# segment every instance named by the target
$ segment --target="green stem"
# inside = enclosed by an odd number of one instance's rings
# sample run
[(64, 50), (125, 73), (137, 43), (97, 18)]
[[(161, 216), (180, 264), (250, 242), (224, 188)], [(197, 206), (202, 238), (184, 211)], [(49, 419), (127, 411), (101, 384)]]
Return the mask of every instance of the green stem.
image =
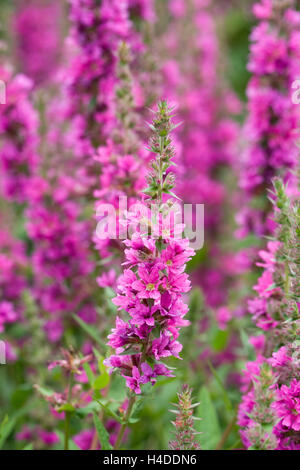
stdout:
[(289, 294), (289, 265), (287, 260), (285, 263), (285, 274), (284, 291), (286, 296), (290, 295)]
[(71, 416), (69, 411), (66, 411), (65, 414), (65, 427), (64, 444), (64, 450), (69, 450), (69, 443), (70, 425), (70, 418)]
[(135, 402), (136, 397), (132, 395), (129, 401), (128, 406), (126, 413), (123, 424), (122, 424), (118, 434), (116, 442), (114, 448), (114, 450), (118, 450), (119, 449), (122, 442), (123, 437), (129, 421), (130, 419), (131, 414), (133, 406)]
[[(64, 450), (68, 450), (69, 448), (69, 440), (70, 428), (70, 424), (71, 412), (69, 411), (65, 411), (65, 425), (64, 444)], [(73, 374), (74, 373), (70, 372), (68, 382), (67, 404), (70, 404), (71, 400), (72, 388), (72, 384)]]
[(222, 450), (231, 432), (231, 431), (236, 423), (237, 415), (237, 410), (236, 410), (231, 420), (228, 424), (221, 438), (216, 447), (216, 450)]
[(164, 137), (160, 137), (160, 145), (159, 164), (159, 178), (160, 182), (159, 197), (159, 203), (160, 205), (162, 201), (163, 185), (163, 180), (162, 161), (162, 156), (165, 146), (165, 139)]

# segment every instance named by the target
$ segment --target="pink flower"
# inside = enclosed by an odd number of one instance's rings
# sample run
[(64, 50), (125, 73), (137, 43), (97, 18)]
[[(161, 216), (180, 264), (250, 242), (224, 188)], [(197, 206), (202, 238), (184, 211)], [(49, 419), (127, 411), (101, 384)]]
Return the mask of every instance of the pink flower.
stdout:
[(86, 429), (77, 434), (73, 437), (73, 440), (78, 447), (82, 450), (90, 450), (91, 448), (95, 430), (91, 429)]
[(97, 282), (99, 286), (104, 288), (107, 287), (113, 287), (115, 283), (116, 277), (116, 272), (112, 269), (105, 273), (104, 273), (96, 279)]
[(138, 325), (147, 325), (151, 327), (155, 326), (155, 318), (153, 314), (155, 312), (156, 308), (154, 307), (150, 307), (143, 304), (137, 304), (137, 305), (130, 309), (129, 312), (132, 317), (135, 324)]
[(250, 344), (252, 344), (252, 345), (258, 354), (261, 354), (263, 351), (265, 345), (266, 339), (264, 334), (259, 334), (261, 335), (254, 336), (250, 336), (249, 339)]
[(289, 363), (292, 359), (287, 354), (287, 348), (284, 346), (282, 346), (278, 351), (273, 353), (270, 362), (273, 368), (283, 367), (289, 364)]
[(12, 323), (16, 321), (18, 317), (17, 313), (16, 313), (13, 305), (11, 302), (3, 301), (1, 302), (0, 303), (0, 332), (4, 332), (4, 324), (7, 323)]
[(262, 258), (263, 262), (258, 262), (257, 265), (262, 267), (272, 272), (274, 270), (274, 266), (276, 262), (276, 254), (278, 250), (282, 245), (282, 243), (277, 241), (269, 241), (267, 245), (268, 250), (260, 250), (258, 253), (261, 258)]
[(258, 327), (262, 328), (265, 332), (275, 327), (278, 323), (269, 315), (268, 310), (268, 304), (265, 298), (255, 298), (248, 301), (248, 305), (249, 313), (253, 314), (253, 319), (256, 323)]
[(44, 328), (48, 338), (50, 342), (55, 342), (59, 341), (63, 333), (63, 326), (60, 318), (56, 320), (49, 320), (49, 321), (45, 323)]
[[(189, 324), (184, 318), (188, 309), (183, 300), (183, 294), (190, 289), (190, 281), (184, 271), (187, 263), (194, 254), (187, 239), (173, 239), (172, 234), (161, 231), (161, 235), (157, 239), (154, 235), (142, 234), (137, 229), (133, 236), (124, 242), (126, 246), (125, 253), (126, 260), (123, 264), (128, 266), (118, 280), (118, 296), (113, 299), (113, 303), (118, 306), (119, 310), (124, 309), (129, 315), (128, 321), (124, 321), (118, 316), (116, 320), (116, 326), (108, 337), (110, 346), (115, 347), (116, 354), (105, 360), (105, 364), (112, 369), (117, 369), (125, 379), (128, 387), (136, 393), (141, 393), (141, 384), (154, 383), (158, 375), (171, 376), (169, 369), (165, 365), (154, 363), (162, 358), (173, 356), (178, 358), (182, 347), (178, 340), (180, 328)], [(131, 222), (135, 222), (137, 226), (141, 225), (141, 220), (148, 217), (150, 210), (150, 200), (146, 199), (145, 214), (140, 206), (133, 206), (129, 214)], [(166, 216), (165, 209), (159, 211), (159, 216), (154, 223), (154, 234), (159, 233), (164, 224), (164, 218), (171, 219), (170, 210)], [(166, 103), (162, 102), (158, 107), (157, 114), (161, 112)], [(182, 227), (179, 223), (174, 229), (174, 234), (178, 228), (181, 232)], [(165, 177), (170, 178), (167, 172)]]
[(154, 339), (152, 343), (152, 347), (151, 351), (155, 358), (155, 359), (159, 360), (163, 357), (175, 356), (175, 357), (179, 358), (179, 354), (182, 349), (182, 345), (178, 342), (174, 340), (171, 339), (171, 337), (164, 333), (162, 333), (159, 338)]
[(228, 309), (225, 307), (220, 307), (217, 311), (217, 321), (220, 329), (226, 329), (227, 323), (231, 320), (232, 316), (232, 314), (229, 309)]
[(273, 9), (273, 5), (272, 0), (261, 0), (261, 3), (256, 3), (253, 7), (253, 12), (256, 17), (260, 19), (270, 19)]
[(38, 437), (42, 440), (45, 445), (52, 446), (57, 443), (59, 442), (59, 438), (57, 434), (54, 432), (46, 431), (42, 429), (41, 429), (39, 430), (38, 431)]
[(280, 288), (274, 288), (273, 285), (273, 279), (272, 274), (269, 270), (265, 270), (267, 271), (264, 271), (260, 278), (258, 279), (258, 283), (252, 288), (255, 290), (259, 293), (260, 297), (266, 299), (278, 292), (280, 292)]
[(141, 382), (141, 376), (139, 371), (137, 367), (133, 365), (132, 370), (132, 376), (128, 377), (129, 376), (124, 377), (126, 378), (126, 384), (128, 387), (129, 388), (137, 394), (140, 394), (141, 392), (140, 386)]
[(137, 297), (144, 299), (151, 299), (158, 300), (160, 297), (159, 286), (161, 282), (160, 279), (158, 267), (154, 266), (153, 268), (148, 269), (141, 265), (138, 270), (138, 275), (139, 273), (140, 280), (133, 282), (132, 287), (137, 293)]
[(300, 383), (297, 379), (293, 379), (289, 386), (283, 385), (277, 390), (277, 394), (278, 400), (273, 403), (272, 406), (275, 410), (281, 419), (281, 423), (286, 429), (290, 429), (296, 431), (300, 431)]
[(134, 341), (135, 332), (131, 325), (124, 321), (119, 317), (117, 315), (116, 320), (116, 328), (112, 329), (112, 333), (108, 336), (109, 341), (108, 343), (111, 347), (116, 348), (120, 348), (124, 346), (133, 340)]
[(19, 440), (24, 440), (29, 441), (33, 439), (34, 437), (34, 430), (26, 425), (24, 425), (19, 433), (16, 434), (16, 439)]

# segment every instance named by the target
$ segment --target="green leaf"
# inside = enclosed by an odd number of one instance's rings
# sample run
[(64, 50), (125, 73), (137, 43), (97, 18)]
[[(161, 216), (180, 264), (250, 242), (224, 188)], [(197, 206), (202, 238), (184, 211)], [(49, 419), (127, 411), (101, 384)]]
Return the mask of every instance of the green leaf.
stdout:
[(103, 362), (104, 362), (104, 359), (94, 347), (93, 350), (98, 362), (98, 367), (100, 374), (95, 380), (93, 377), (92, 387), (96, 390), (100, 390), (104, 388), (108, 385), (110, 381), (110, 377), (108, 373), (107, 369)]
[[(143, 407), (144, 402), (144, 398), (143, 396), (139, 396), (136, 400), (133, 406), (131, 416), (128, 423), (133, 424), (139, 421), (141, 412)], [(148, 394), (149, 393), (149, 389), (147, 387), (146, 394)], [(144, 386), (143, 393), (145, 388)], [(149, 383), (150, 387), (153, 387), (150, 385)]]
[(111, 288), (109, 287), (105, 287), (104, 289), (105, 295), (108, 299), (112, 299), (116, 296), (116, 292)]
[(195, 288), (191, 293), (190, 299), (189, 302), (189, 308), (190, 314), (192, 317), (201, 311), (204, 305), (204, 302), (203, 295), (199, 288)]
[(102, 451), (103, 450), (112, 450), (112, 446), (109, 442), (109, 435), (107, 431), (102, 423), (98, 417), (96, 413), (94, 413), (93, 416), (95, 428), (96, 428)]
[(217, 372), (209, 360), (207, 361), (208, 365), (216, 381), (221, 389), (223, 394), (224, 403), (226, 407), (229, 411), (233, 411), (233, 406), (230, 399), (226, 389), (223, 384)]
[(53, 395), (54, 392), (49, 389), (47, 389), (43, 387), (37, 385), (36, 387), (35, 387), (38, 392), (44, 397), (47, 397)]
[(93, 388), (96, 390), (100, 390), (106, 388), (109, 383), (110, 379), (110, 377), (108, 373), (107, 372), (97, 377), (93, 384)]
[(234, 249), (236, 250), (234, 251), (239, 251), (247, 249), (247, 248), (260, 246), (261, 241), (260, 240), (259, 238), (252, 234), (251, 234), (246, 237), (240, 240), (236, 241)]
[(8, 416), (6, 415), (3, 420), (1, 424), (0, 431), (0, 449), (2, 448), (6, 440), (16, 425), (17, 419), (16, 417), (8, 418)]
[[(80, 449), (75, 443), (72, 439), (69, 439), (69, 450), (80, 450)], [(61, 449), (61, 446), (64, 441), (64, 435), (60, 430), (56, 430), (56, 434), (58, 435), (60, 442), (59, 448), (60, 447)]]
[(24, 405), (27, 400), (32, 394), (32, 386), (29, 384), (23, 384), (14, 390), (11, 399), (12, 406), (16, 409), (19, 409)]
[(240, 328), (240, 338), (246, 355), (249, 360), (254, 360), (255, 356), (254, 348), (253, 347), (249, 341), (249, 334), (248, 336), (244, 329)]
[(89, 364), (87, 363), (83, 363), (83, 368), (87, 375), (88, 380), (91, 387), (92, 387), (95, 379), (94, 378), (94, 374)]
[(201, 388), (197, 401), (201, 402), (197, 409), (197, 417), (201, 418), (201, 420), (195, 422), (195, 427), (200, 433), (199, 438), (202, 450), (211, 450), (215, 449), (217, 445), (221, 438), (221, 432), (219, 423), (216, 411), (212, 402), (210, 394), (207, 388), (205, 386)]
[(58, 412), (66, 411), (67, 412), (74, 412), (76, 410), (74, 406), (68, 403), (65, 404), (60, 407), (59, 406)]
[(205, 245), (202, 248), (197, 251), (196, 252), (195, 256), (193, 256), (191, 260), (187, 263), (187, 271), (190, 272), (197, 268), (198, 266), (204, 262), (207, 257), (207, 249)]
[(98, 409), (99, 409), (98, 405), (96, 401), (92, 401), (86, 406), (85, 407), (76, 409), (76, 415), (81, 416), (79, 417), (84, 417), (90, 414), (91, 414)]
[(224, 330), (216, 329), (213, 333), (212, 341), (211, 344), (214, 350), (218, 352), (223, 351), (226, 347), (228, 342), (229, 332), (228, 330)]
[(179, 200), (180, 200), (182, 199), (178, 197), (174, 192), (170, 191), (166, 191), (166, 193), (170, 195), (176, 199)]
[(95, 342), (97, 342), (99, 346), (105, 350), (107, 348), (106, 347), (105, 343), (101, 340), (94, 327), (92, 327), (83, 321), (81, 318), (74, 314), (75, 315), (72, 315), (75, 320), (82, 328), (87, 334), (93, 338)]
[(9, 420), (8, 415), (5, 415), (1, 423), (0, 428), (0, 448), (2, 448), (2, 446), (7, 436), (7, 429), (9, 429)]
[(160, 388), (158, 387), (164, 386), (170, 383), (175, 382), (173, 381), (177, 378), (173, 377), (169, 377), (167, 378), (158, 378), (157, 382), (153, 385), (153, 389)]
[(121, 417), (116, 414), (109, 406), (110, 405), (106, 405), (103, 403), (98, 399), (96, 399), (97, 403), (104, 409), (107, 414), (108, 415), (114, 418), (117, 422), (122, 423), (122, 421)]
[(17, 423), (18, 419), (24, 415), (26, 415), (31, 407), (32, 407), (32, 404), (25, 406), (10, 417), (7, 416), (9, 415), (5, 415), (0, 425), (0, 449), (2, 448), (6, 440), (7, 439)]
[(103, 358), (103, 357), (98, 351), (96, 348), (93, 348), (93, 352), (98, 361), (98, 364)]
[(22, 450), (33, 450), (33, 443), (30, 443), (26, 445)]

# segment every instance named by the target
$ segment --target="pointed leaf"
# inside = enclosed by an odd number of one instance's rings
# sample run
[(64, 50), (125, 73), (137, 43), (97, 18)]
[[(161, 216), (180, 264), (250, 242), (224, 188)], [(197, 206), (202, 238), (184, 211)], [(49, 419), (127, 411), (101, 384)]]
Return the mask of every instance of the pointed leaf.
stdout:
[(109, 435), (107, 431), (102, 423), (96, 413), (93, 414), (95, 428), (96, 428), (102, 451), (103, 450), (112, 450), (112, 447), (109, 441)]
[(200, 391), (198, 399), (200, 403), (199, 407), (197, 409), (197, 417), (201, 418), (201, 420), (195, 422), (195, 426), (196, 430), (202, 433), (199, 437), (200, 444), (203, 450), (211, 450), (215, 449), (217, 445), (221, 438), (221, 432), (217, 414), (210, 396), (208, 389), (204, 386)]

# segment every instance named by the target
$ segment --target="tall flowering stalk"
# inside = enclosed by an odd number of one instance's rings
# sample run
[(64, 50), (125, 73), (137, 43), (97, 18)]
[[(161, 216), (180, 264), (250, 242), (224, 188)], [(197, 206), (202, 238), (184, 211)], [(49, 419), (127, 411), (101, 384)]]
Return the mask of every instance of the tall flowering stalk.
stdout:
[(32, 105), (30, 97), (32, 86), (32, 80), (21, 74), (15, 74), (11, 66), (4, 60), (0, 67), (0, 74), (6, 85), (6, 103), (0, 105), (0, 247), (0, 333), (4, 333), (7, 342), (6, 353), (8, 361), (16, 360), (17, 356), (16, 351), (12, 346), (18, 347), (20, 343), (15, 337), (12, 343), (7, 341), (13, 339), (9, 332), (9, 327), (16, 323), (24, 325), (25, 321), (24, 314), (26, 309), (22, 299), (25, 289), (29, 288), (28, 272), (30, 264), (28, 259), (26, 241), (17, 236), (15, 228), (19, 224), (23, 206), (29, 197), (31, 184), (36, 176), (39, 159), (38, 154), (39, 139), (38, 134), (38, 119), (37, 114)]
[(54, 76), (59, 63), (62, 31), (63, 24), (62, 20), (63, 14), (63, 9), (59, 0), (18, 0), (15, 14), (13, 20), (13, 24), (15, 36), (15, 54), (22, 72), (32, 79), (35, 85), (40, 86), (48, 82), (50, 78)]
[(70, 0), (70, 17), (72, 24), (72, 36), (79, 47), (80, 53), (75, 57), (69, 79), (69, 92), (72, 99), (70, 103), (70, 115), (75, 119), (78, 133), (78, 140), (83, 149), (85, 155), (93, 155), (95, 148), (106, 143), (106, 139), (112, 131), (115, 125), (114, 100), (115, 87), (117, 82), (117, 54), (119, 43), (128, 39), (131, 25), (129, 19), (127, 0), (104, 0), (100, 2), (96, 0)]
[[(127, 196), (129, 203), (135, 198), (144, 185), (145, 173), (143, 167), (145, 152), (138, 136), (138, 120), (135, 115), (136, 103), (133, 87), (135, 86), (132, 70), (136, 65), (135, 75), (140, 73), (140, 59), (145, 51), (142, 35), (131, 19), (131, 15), (139, 24), (152, 17), (152, 0), (144, 2), (115, 1), (105, 0), (99, 2), (95, 0), (70, 0), (71, 9), (70, 17), (72, 25), (71, 35), (80, 52), (74, 58), (68, 79), (69, 114), (73, 122), (72, 132), (75, 137), (76, 152), (81, 158), (91, 181), (90, 190), (95, 188), (96, 208), (103, 203), (112, 203), (117, 210), (120, 196)], [(95, 236), (94, 241), (102, 259), (120, 252), (118, 243)], [(100, 284), (107, 284), (107, 277), (105, 273), (105, 280), (101, 279)]]
[(186, 383), (182, 388), (182, 391), (178, 395), (178, 404), (175, 405), (177, 409), (175, 410), (171, 410), (176, 416), (176, 420), (172, 423), (176, 429), (175, 438), (170, 442), (169, 447), (172, 450), (200, 450), (200, 446), (198, 441), (196, 437), (197, 433), (194, 428), (194, 420), (198, 418), (193, 417), (193, 409), (200, 404), (198, 403), (192, 404), (192, 391)]
[(38, 149), (39, 140), (38, 133), (39, 120), (30, 99), (30, 95), (32, 88), (32, 81), (24, 75), (20, 74), (15, 74), (10, 66), (3, 63), (0, 67), (0, 72), (2, 79), (6, 84), (6, 104), (2, 104), (0, 108), (0, 163), (1, 167), (0, 182), (0, 190), (1, 194), (5, 199), (22, 203), (27, 199), (30, 188), (30, 182), (37, 171), (37, 167), (39, 162)]
[(8, 229), (6, 229), (8, 220), (2, 212), (0, 218), (1, 229), (0, 232), (0, 334), (4, 333), (7, 341), (6, 345), (6, 354), (8, 362), (16, 359), (16, 352), (12, 346), (8, 341), (12, 339), (16, 347), (18, 344), (14, 341), (14, 337), (9, 334), (9, 326), (22, 321), (24, 308), (22, 302), (22, 295), (28, 284), (25, 273), (28, 265), (28, 261), (25, 250), (25, 245), (22, 241), (15, 239)]
[[(65, 136), (58, 136), (54, 125), (48, 136), (53, 139), (53, 144), (66, 143), (59, 151), (62, 161), (51, 155), (51, 162), (55, 162), (57, 166), (48, 168), (47, 178), (37, 190), (28, 212), (30, 237), (36, 243), (33, 258), (37, 281), (35, 293), (46, 321), (45, 328), (49, 340), (53, 343), (60, 341), (67, 326), (74, 325), (71, 313), (75, 313), (86, 323), (95, 323), (100, 320), (94, 307), (97, 301), (94, 297), (95, 290), (94, 254), (90, 243), (92, 229), (82, 208), (88, 213), (98, 170), (94, 162), (99, 160), (101, 164), (99, 199), (111, 202), (128, 189), (129, 198), (136, 197), (143, 187), (145, 174), (138, 162), (139, 155), (146, 152), (138, 152), (139, 142), (133, 144), (136, 139), (131, 116), (134, 117), (128, 47), (122, 40), (127, 37), (130, 25), (127, 9), (127, 2), (112, 2), (80, 1), (71, 3), (72, 36), (81, 53), (76, 55), (69, 70), (66, 101), (57, 110), (59, 118), (66, 112), (71, 121)], [(112, 270), (98, 278), (99, 285), (106, 287), (114, 283), (115, 276)], [(55, 111), (55, 101), (51, 111), (53, 117)], [(93, 439), (92, 445), (97, 445), (97, 440)], [(100, 155), (108, 157), (102, 161)], [(101, 253), (105, 258), (104, 249)]]
[[(140, 116), (136, 111), (133, 89), (133, 79), (131, 71), (132, 55), (129, 47), (126, 43), (120, 42), (118, 50), (118, 62), (117, 71), (118, 83), (115, 90), (115, 106), (116, 122), (114, 130), (106, 146), (100, 146), (94, 158), (100, 165), (99, 189), (94, 192), (96, 200), (95, 207), (97, 220), (101, 222), (101, 215), (97, 210), (104, 204), (112, 204), (117, 212), (119, 211), (122, 199), (126, 198), (126, 205), (130, 206), (138, 201), (146, 179), (146, 166), (147, 152), (143, 146), (138, 132), (140, 125)], [(95, 244), (102, 258), (113, 256), (119, 257), (122, 252), (122, 246), (116, 238), (112, 240), (107, 236), (101, 236), (96, 232), (94, 238)], [(117, 230), (119, 234), (121, 228), (118, 224)]]
[[(174, 185), (174, 177), (169, 171), (175, 151), (169, 134), (174, 128), (170, 109), (166, 102), (162, 101), (158, 105), (151, 128), (153, 133), (150, 143), (150, 149), (156, 156), (152, 163), (152, 170), (148, 179), (149, 184), (145, 191), (148, 203), (153, 202), (157, 205), (157, 219), (150, 236), (147, 236), (148, 232), (136, 231), (133, 236), (125, 241), (126, 248), (125, 253), (127, 267), (119, 280), (117, 297), (112, 301), (128, 314), (126, 321), (117, 316), (116, 325), (109, 337), (108, 345), (115, 349), (115, 354), (106, 359), (106, 365), (119, 372), (124, 377), (131, 396), (127, 411), (127, 422), (134, 402), (136, 394), (140, 394), (142, 385), (149, 383), (154, 384), (159, 376), (172, 376), (171, 370), (160, 360), (172, 356), (178, 358), (182, 347), (178, 340), (180, 328), (188, 324), (184, 317), (188, 309), (181, 296), (191, 288), (188, 276), (184, 272), (186, 263), (194, 254), (187, 239), (176, 238), (166, 223), (166, 208), (171, 201), (166, 200)], [(137, 212), (133, 217), (137, 223), (141, 223), (141, 217)], [(174, 231), (182, 231), (182, 227), (174, 226)], [(122, 433), (116, 445), (121, 443)], [(146, 221), (151, 227), (151, 219)]]
[[(232, 326), (239, 313), (238, 309), (232, 308), (233, 302), (242, 285), (239, 275), (242, 269), (241, 256), (232, 250), (232, 235), (234, 220), (231, 216), (236, 192), (236, 178), (238, 155), (238, 144), (239, 126), (233, 117), (242, 111), (239, 101), (226, 83), (222, 63), (222, 46), (218, 33), (220, 16), (216, 10), (219, 2), (196, 0), (178, 0), (166, 2), (172, 18), (164, 38), (167, 48), (161, 61), (164, 80), (164, 92), (169, 99), (179, 103), (179, 119), (183, 121), (176, 134), (179, 152), (177, 171), (178, 181), (178, 195), (187, 203), (197, 204), (202, 203), (205, 208), (204, 223), (205, 247), (199, 252), (201, 259), (197, 264), (192, 263), (192, 284), (202, 287), (206, 306), (213, 309), (210, 315), (201, 315), (199, 308), (197, 314), (199, 321), (198, 347), (194, 351), (191, 370), (197, 370), (197, 375), (203, 376), (203, 358), (207, 364), (208, 358), (214, 365), (222, 363), (232, 363), (237, 355), (238, 335)], [(217, 352), (208, 339), (215, 334), (218, 328), (228, 339)], [(196, 222), (194, 215), (186, 222), (192, 225)]]
[[(219, 42), (213, 1), (191, 0), (166, 1), (172, 19), (163, 40), (167, 47), (161, 61), (164, 80), (164, 94), (172, 101), (178, 103), (179, 111), (179, 119), (183, 121), (176, 134), (179, 143), (178, 150), (178, 195), (187, 203), (205, 203), (205, 243), (207, 255), (193, 276), (193, 284), (198, 283), (203, 287), (207, 303), (214, 307), (220, 307), (227, 299), (230, 282), (234, 269), (239, 269), (234, 255), (229, 256), (221, 251), (229, 221), (223, 218), (228, 204), (232, 204), (233, 167), (237, 158), (237, 147), (238, 126), (231, 117), (240, 111), (240, 105), (236, 97), (220, 80), (221, 46)], [(230, 192), (226, 186), (226, 180), (231, 181)]]
[(95, 323), (97, 315), (92, 298), (96, 288), (96, 284), (91, 277), (90, 282), (86, 282), (93, 271), (93, 262), (90, 255), (90, 225), (86, 220), (82, 220), (82, 209), (73, 185), (69, 187), (74, 181), (71, 176), (59, 175), (55, 172), (48, 175), (48, 179), (40, 178), (32, 188), (32, 195), (26, 214), (28, 219), (27, 224), (28, 235), (34, 243), (34, 251), (32, 255), (32, 264), (35, 282), (33, 286), (33, 293), (40, 307), (40, 311), (44, 319), (44, 327), (48, 338), (52, 343), (60, 340), (64, 331), (64, 325), (72, 321), (71, 313), (76, 313), (85, 321), (89, 323)]
[(238, 215), (240, 226), (238, 234), (243, 237), (251, 233), (258, 235), (264, 235), (272, 232), (272, 222), (269, 217), (271, 208), (269, 203), (264, 196), (274, 176), (282, 176), (285, 181), (293, 179), (291, 170), (297, 166), (298, 153), (295, 143), (300, 115), (298, 106), (293, 105), (290, 93), (292, 82), (299, 77), (300, 70), (299, 65), (300, 48), (299, 44), (300, 30), (300, 15), (295, 9), (293, 0), (284, 1), (274, 0), (264, 0), (254, 5), (253, 12), (260, 23), (252, 30), (250, 56), (248, 68), (252, 75), (247, 89), (249, 114), (245, 127), (245, 137), (247, 144), (244, 155), (241, 174), (240, 185), (245, 194), (245, 206)]
[(282, 181), (278, 179), (274, 183), (275, 190), (273, 199), (275, 220), (277, 226), (274, 239), (269, 241), (267, 250), (263, 250), (259, 253), (262, 261), (257, 264), (265, 269), (254, 288), (258, 293), (258, 298), (249, 301), (249, 309), (257, 326), (263, 331), (264, 335), (260, 335), (250, 338), (257, 353), (256, 360), (247, 364), (244, 376), (244, 394), (239, 413), (239, 423), (242, 429), (241, 433), (244, 444), (248, 447), (259, 449), (300, 449), (299, 433), (300, 429), (300, 388), (299, 335), (300, 331), (299, 310), (299, 247), (300, 207), (299, 200), (292, 202), (287, 196), (287, 191)]
[[(288, 211), (289, 203), (285, 192), (294, 196), (297, 192), (295, 173), (298, 157), (295, 142), (297, 136), (296, 131), (299, 121), (299, 108), (293, 104), (290, 94), (291, 84), (299, 75), (299, 50), (300, 16), (293, 1), (270, 1), (266, 0), (255, 4), (252, 10), (260, 22), (252, 32), (249, 69), (253, 76), (248, 84), (249, 116), (245, 127), (248, 144), (244, 157), (241, 176), (241, 186), (245, 193), (245, 206), (238, 215), (240, 226), (238, 235), (243, 237), (251, 233), (261, 236), (273, 234), (277, 223), (275, 238), (267, 244), (267, 248), (258, 253), (262, 260), (257, 264), (265, 269), (254, 288), (260, 296), (249, 301), (248, 308), (257, 326), (263, 330), (263, 334), (249, 339), (257, 352), (257, 361), (248, 363), (244, 376), (243, 398), (239, 414), (239, 423), (242, 429), (241, 433), (244, 444), (248, 447), (270, 449), (292, 449), (298, 447), (298, 440), (291, 426), (283, 424), (284, 419), (280, 419), (278, 397), (287, 388), (287, 398), (290, 390), (291, 405), (297, 409), (297, 394), (292, 398), (294, 382), (291, 374), (287, 373), (282, 383), (278, 368), (281, 364), (286, 371), (293, 362), (288, 356), (297, 331), (298, 311), (295, 302), (295, 291), (292, 295), (290, 274), (296, 272), (297, 254), (286, 251), (292, 239), (297, 244), (295, 206), (289, 216)], [(286, 190), (278, 180), (275, 184), (276, 201), (275, 222), (272, 216), (271, 203), (265, 196), (272, 183), (272, 178), (276, 175), (281, 175), (284, 181), (289, 183)], [(293, 334), (288, 333), (288, 324), (293, 325)], [(294, 376), (297, 383), (298, 372)]]

